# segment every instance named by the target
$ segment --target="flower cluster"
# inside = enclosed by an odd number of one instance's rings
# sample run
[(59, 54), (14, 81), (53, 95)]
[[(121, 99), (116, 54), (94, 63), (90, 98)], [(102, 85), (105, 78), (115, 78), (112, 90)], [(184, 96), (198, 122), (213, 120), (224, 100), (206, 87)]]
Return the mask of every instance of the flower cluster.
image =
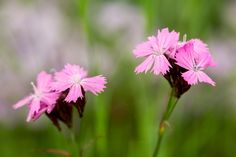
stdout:
[(140, 73), (150, 71), (154, 74), (157, 75), (161, 74), (168, 80), (172, 88), (175, 88), (175, 92), (177, 97), (179, 97), (191, 87), (191, 85), (194, 85), (200, 82), (208, 83), (209, 84), (215, 86), (215, 82), (205, 73), (202, 71), (211, 66), (215, 66), (214, 62), (208, 48), (206, 44), (199, 39), (192, 39), (188, 41), (179, 41), (179, 33), (175, 32), (176, 31), (169, 32), (168, 27), (158, 31), (156, 36), (152, 36), (148, 37), (148, 40), (138, 45), (133, 51), (136, 58), (145, 58), (145, 60), (134, 69), (137, 74)]
[(85, 92), (89, 91), (90, 92), (96, 95), (104, 90), (106, 82), (106, 78), (100, 75), (93, 77), (87, 77), (87, 72), (83, 68), (78, 65), (67, 64), (61, 72), (56, 72), (53, 76), (43, 71), (38, 74), (37, 78), (36, 85), (32, 82), (33, 90), (34, 88), (34, 93), (24, 98), (18, 102), (13, 106), (16, 109), (25, 105), (27, 105), (29, 109), (27, 120), (27, 122), (37, 120), (44, 112), (51, 119), (55, 126), (57, 126), (60, 130), (60, 126), (58, 120), (60, 120), (65, 123), (70, 128), (72, 124), (72, 108), (74, 105), (77, 109), (81, 118), (82, 116), (84, 107), (86, 102), (85, 97)]

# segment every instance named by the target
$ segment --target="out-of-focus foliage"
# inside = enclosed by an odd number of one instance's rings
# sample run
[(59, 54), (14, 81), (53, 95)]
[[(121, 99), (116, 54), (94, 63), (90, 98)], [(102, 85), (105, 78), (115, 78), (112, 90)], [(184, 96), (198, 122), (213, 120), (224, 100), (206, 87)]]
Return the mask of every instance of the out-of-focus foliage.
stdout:
[(148, 1), (140, 0), (140, 6), (143, 8), (147, 22), (147, 28), (152, 31), (155, 30), (157, 25), (164, 27), (168, 26), (170, 28), (175, 29), (183, 33), (187, 33), (191, 37), (206, 37), (209, 31), (213, 31), (220, 28), (221, 24), (222, 12), (224, 1), (218, 0), (211, 0), (207, 1), (201, 0), (189, 0), (187, 1), (183, 0), (179, 0), (178, 2), (171, 0), (157, 0), (159, 1), (152, 0)]

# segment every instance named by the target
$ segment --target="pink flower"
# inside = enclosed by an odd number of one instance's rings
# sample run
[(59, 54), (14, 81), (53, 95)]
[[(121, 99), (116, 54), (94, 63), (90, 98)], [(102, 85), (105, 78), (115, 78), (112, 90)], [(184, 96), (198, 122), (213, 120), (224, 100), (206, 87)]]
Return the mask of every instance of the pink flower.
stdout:
[(104, 90), (106, 82), (106, 78), (101, 75), (96, 76), (92, 77), (87, 77), (87, 73), (83, 68), (78, 65), (75, 65), (67, 64), (62, 71), (55, 73), (55, 82), (53, 83), (53, 87), (56, 91), (61, 92), (65, 91), (69, 89), (68, 95), (67, 95), (65, 99), (68, 102), (72, 102), (70, 101), (76, 102), (78, 98), (82, 98), (84, 97), (83, 92), (82, 90), (87, 91), (89, 91), (96, 95)]
[(28, 96), (16, 103), (13, 107), (15, 109), (19, 108), (25, 105), (28, 105), (29, 109), (29, 111), (27, 119), (28, 122), (34, 120), (38, 119), (41, 115), (41, 114), (45, 112), (49, 113), (52, 111), (59, 96), (59, 94), (55, 92), (52, 92), (50, 86), (52, 82), (52, 76), (49, 74), (43, 71), (39, 73), (37, 77), (37, 86), (35, 86), (33, 82), (31, 83), (33, 87), (35, 93)]
[(193, 85), (198, 83), (199, 82), (204, 82), (212, 85), (215, 86), (215, 82), (206, 74), (202, 71), (209, 66), (212, 61), (212, 59), (209, 53), (197, 53), (199, 52), (203, 52), (201, 51), (203, 47), (198, 47), (200, 51), (196, 50), (194, 43), (190, 42), (186, 44), (182, 47), (183, 48), (178, 49), (178, 53), (176, 55), (176, 59), (177, 63), (176, 64), (186, 69), (188, 71), (183, 73), (182, 74), (183, 79), (189, 83), (187, 84)]
[(155, 75), (162, 74), (166, 74), (171, 66), (166, 56), (172, 57), (173, 55), (173, 51), (177, 45), (178, 44), (179, 34), (174, 31), (170, 32), (169, 32), (168, 28), (165, 28), (160, 31), (159, 29), (156, 37), (154, 36), (148, 37), (148, 41), (142, 43), (135, 48), (133, 52), (136, 57), (137, 58), (141, 57), (145, 57), (146, 58), (141, 64), (136, 67), (135, 72), (138, 73), (145, 72), (145, 73), (151, 69), (151, 70)]

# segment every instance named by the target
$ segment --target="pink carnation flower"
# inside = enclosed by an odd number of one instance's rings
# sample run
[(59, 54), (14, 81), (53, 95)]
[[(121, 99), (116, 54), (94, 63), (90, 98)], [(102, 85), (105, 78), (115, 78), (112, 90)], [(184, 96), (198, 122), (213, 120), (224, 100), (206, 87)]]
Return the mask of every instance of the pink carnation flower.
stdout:
[(145, 73), (151, 69), (151, 70), (155, 75), (162, 74), (166, 74), (171, 66), (168, 60), (165, 55), (169, 56), (168, 55), (172, 54), (172, 55), (168, 57), (174, 56), (173, 55), (173, 49), (177, 46), (179, 37), (179, 33), (174, 32), (176, 31), (169, 32), (168, 28), (165, 28), (160, 31), (159, 29), (156, 37), (154, 36), (148, 37), (148, 41), (142, 43), (135, 48), (133, 52), (136, 57), (137, 58), (141, 57), (145, 57), (146, 58), (141, 64), (136, 67), (135, 72), (138, 73), (145, 72)]
[(62, 71), (55, 73), (55, 82), (53, 83), (53, 87), (56, 91), (61, 92), (65, 91), (69, 88), (69, 91), (65, 99), (68, 102), (72, 102), (70, 101), (76, 102), (78, 98), (82, 98), (84, 97), (83, 92), (82, 90), (91, 92), (96, 95), (104, 90), (106, 82), (106, 78), (101, 75), (96, 76), (92, 77), (87, 77), (87, 73), (83, 68), (78, 65), (75, 65), (67, 64)]
[(198, 83), (199, 82), (204, 82), (212, 85), (215, 86), (215, 82), (206, 74), (202, 71), (213, 63), (213, 61), (209, 53), (210, 52), (205, 52), (204, 54), (202, 50), (208, 50), (204, 48), (206, 47), (198, 47), (198, 49), (195, 48), (197, 48), (195, 44), (191, 42), (190, 42), (186, 44), (182, 47), (183, 48), (178, 49), (178, 53), (176, 55), (176, 59), (177, 63), (176, 64), (186, 69), (188, 71), (183, 73), (182, 74), (183, 79), (189, 83), (187, 84), (193, 85)]
[(58, 99), (59, 95), (58, 93), (54, 92), (52, 92), (50, 86), (52, 82), (52, 76), (49, 74), (43, 71), (39, 73), (37, 77), (37, 86), (35, 86), (33, 82), (31, 83), (33, 87), (35, 93), (28, 96), (16, 103), (13, 107), (15, 109), (19, 108), (25, 105), (28, 105), (29, 109), (27, 120), (28, 122), (34, 120), (38, 119), (41, 115), (41, 114), (45, 112), (50, 113), (53, 109), (55, 106), (56, 100)]

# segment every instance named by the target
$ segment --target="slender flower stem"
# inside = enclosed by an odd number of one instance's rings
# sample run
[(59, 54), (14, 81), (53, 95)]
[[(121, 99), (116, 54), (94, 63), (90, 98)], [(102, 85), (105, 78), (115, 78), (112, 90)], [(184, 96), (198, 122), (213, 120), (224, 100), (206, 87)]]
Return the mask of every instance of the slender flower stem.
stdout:
[(74, 153), (74, 157), (79, 157), (79, 151), (78, 144), (75, 138), (75, 135), (73, 131), (71, 131), (70, 134), (71, 142), (74, 149), (73, 153), (74, 151), (73, 155)]
[(73, 122), (74, 120), (73, 127), (69, 129), (70, 140), (70, 144), (71, 144), (73, 157), (81, 157), (79, 149), (79, 144), (76, 137), (77, 132), (79, 134), (80, 129), (81, 119), (77, 118), (75, 118), (74, 117)]
[(166, 110), (162, 117), (159, 127), (158, 136), (158, 138), (155, 148), (153, 155), (153, 157), (157, 157), (158, 155), (158, 154), (161, 144), (163, 137), (169, 124), (168, 121), (177, 103), (179, 98), (178, 99), (175, 95), (175, 90), (176, 89), (172, 88), (168, 102)]

